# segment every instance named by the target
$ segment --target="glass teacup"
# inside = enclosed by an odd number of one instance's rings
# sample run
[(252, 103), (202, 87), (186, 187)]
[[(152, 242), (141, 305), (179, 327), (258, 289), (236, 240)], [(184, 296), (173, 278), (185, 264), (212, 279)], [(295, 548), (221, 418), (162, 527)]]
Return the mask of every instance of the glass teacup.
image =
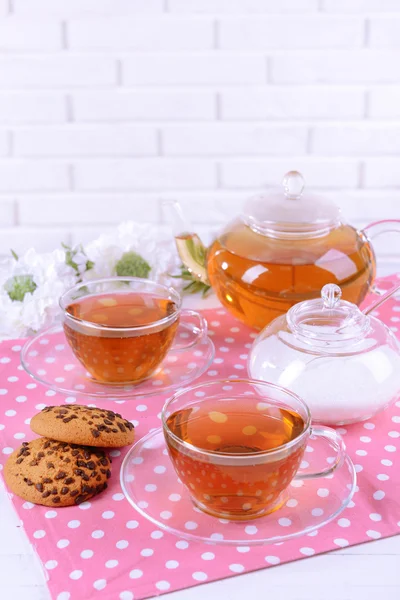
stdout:
[[(263, 516), (279, 508), (286, 500), (286, 491), (292, 480), (326, 476), (333, 472), (342, 462), (345, 455), (345, 447), (340, 435), (330, 428), (311, 425), (310, 415), (307, 405), (295, 394), (276, 385), (247, 379), (220, 380), (198, 385), (178, 391), (164, 406), (162, 412), (162, 423), (169, 454), (178, 476), (187, 489), (195, 505), (206, 513), (221, 518), (237, 520), (247, 520)], [(318, 471), (302, 470), (300, 466), (310, 436), (322, 438), (329, 444), (335, 457), (330, 465), (323, 465)]]
[[(145, 279), (126, 277), (114, 277), (77, 284), (60, 298), (60, 305), (63, 311), (63, 326), (66, 337), (76, 357), (96, 381), (109, 384), (121, 384), (138, 383), (150, 377), (156, 370), (171, 347), (181, 350), (191, 347), (207, 334), (207, 324), (204, 318), (195, 311), (181, 309), (181, 296), (173, 289)], [(175, 337), (179, 323), (187, 320), (192, 335), (185, 333), (176, 342)], [(199, 324), (193, 325), (194, 318)]]

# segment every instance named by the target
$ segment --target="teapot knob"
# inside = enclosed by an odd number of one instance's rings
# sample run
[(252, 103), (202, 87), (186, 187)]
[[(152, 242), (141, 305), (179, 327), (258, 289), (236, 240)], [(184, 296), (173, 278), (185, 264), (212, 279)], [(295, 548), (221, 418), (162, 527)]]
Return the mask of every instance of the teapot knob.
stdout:
[(303, 176), (297, 171), (290, 171), (283, 177), (282, 183), (284, 190), (285, 196), (290, 199), (299, 198), (302, 194), (305, 186), (305, 182)]
[(324, 308), (333, 309), (340, 301), (342, 294), (341, 290), (339, 286), (335, 284), (327, 284), (323, 286), (321, 292), (321, 296), (323, 300)]

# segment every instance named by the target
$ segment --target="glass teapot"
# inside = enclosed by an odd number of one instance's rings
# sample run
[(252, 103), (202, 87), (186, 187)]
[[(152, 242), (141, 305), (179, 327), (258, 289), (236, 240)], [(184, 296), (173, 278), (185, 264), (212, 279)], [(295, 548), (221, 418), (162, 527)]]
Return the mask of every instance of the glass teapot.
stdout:
[(275, 383), (294, 392), (304, 399), (310, 409), (313, 421), (331, 425), (343, 425), (368, 419), (385, 408), (400, 397), (400, 344), (392, 331), (377, 318), (368, 314), (395, 292), (390, 291), (363, 314), (355, 304), (341, 300), (341, 290), (336, 284), (327, 284), (322, 289), (321, 298), (299, 303), (290, 309), (287, 314), (277, 318), (264, 329), (255, 340), (249, 353), (248, 370), (251, 378)]
[(284, 176), (282, 189), (249, 199), (241, 216), (226, 226), (207, 250), (200, 239), (185, 222), (178, 203), (168, 203), (173, 212), (177, 246), (181, 259), (190, 272), (201, 281), (212, 286), (220, 301), (236, 317), (254, 328), (261, 329), (272, 320), (283, 313), (298, 302), (318, 297), (323, 285), (332, 282), (341, 286), (344, 299), (359, 305), (372, 287), (376, 272), (376, 259), (371, 243), (372, 237), (387, 231), (400, 231), (400, 220), (387, 220), (374, 223), (359, 231), (342, 220), (339, 208), (328, 200), (309, 193), (304, 193), (304, 179), (300, 173), (293, 170)]

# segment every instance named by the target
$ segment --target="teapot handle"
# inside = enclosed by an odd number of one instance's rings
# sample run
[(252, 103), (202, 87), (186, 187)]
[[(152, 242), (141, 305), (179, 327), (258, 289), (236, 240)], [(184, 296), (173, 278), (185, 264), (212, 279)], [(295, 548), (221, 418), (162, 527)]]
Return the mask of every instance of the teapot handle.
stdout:
[[(377, 221), (366, 226), (363, 231), (368, 240), (370, 240), (384, 233), (400, 233), (400, 220), (396, 219), (389, 219), (385, 220)], [(364, 314), (368, 314), (377, 308), (397, 292), (400, 290), (400, 283), (388, 290), (382, 290), (373, 284), (371, 291), (380, 297), (375, 301), (364, 309)]]

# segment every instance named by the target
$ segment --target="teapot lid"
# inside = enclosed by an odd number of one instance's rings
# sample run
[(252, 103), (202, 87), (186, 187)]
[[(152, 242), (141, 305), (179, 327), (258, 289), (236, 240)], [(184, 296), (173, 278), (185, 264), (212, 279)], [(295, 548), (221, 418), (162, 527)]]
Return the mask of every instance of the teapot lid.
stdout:
[(320, 342), (324, 344), (340, 344), (360, 339), (370, 330), (370, 317), (366, 316), (355, 304), (341, 299), (342, 293), (340, 287), (335, 284), (326, 284), (321, 291), (321, 297), (317, 299), (301, 302), (289, 309), (286, 318), (289, 327), (295, 335), (301, 337), (303, 341), (314, 344)]
[(282, 183), (282, 189), (276, 189), (265, 194), (250, 198), (247, 202), (243, 214), (243, 219), (255, 232), (273, 237), (287, 237), (308, 236), (313, 237), (326, 234), (330, 230), (338, 226), (340, 222), (340, 209), (330, 200), (319, 196), (304, 192), (305, 182), (303, 176), (298, 171), (289, 171), (284, 177)]

